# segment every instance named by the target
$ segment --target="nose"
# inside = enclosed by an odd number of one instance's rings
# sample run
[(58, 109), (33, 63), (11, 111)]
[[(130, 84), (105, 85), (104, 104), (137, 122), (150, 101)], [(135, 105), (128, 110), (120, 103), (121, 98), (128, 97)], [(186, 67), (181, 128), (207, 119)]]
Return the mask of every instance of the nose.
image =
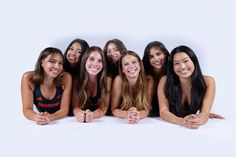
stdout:
[(54, 68), (58, 68), (57, 69), (61, 67), (62, 65), (59, 63), (55, 63), (54, 66)]
[(186, 67), (184, 63), (180, 63), (180, 68), (183, 69)]

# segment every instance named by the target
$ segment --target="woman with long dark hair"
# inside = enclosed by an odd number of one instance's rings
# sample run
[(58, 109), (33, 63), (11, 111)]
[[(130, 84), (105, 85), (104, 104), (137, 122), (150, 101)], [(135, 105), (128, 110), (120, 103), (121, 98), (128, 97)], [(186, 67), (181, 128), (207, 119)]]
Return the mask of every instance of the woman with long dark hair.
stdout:
[(150, 116), (154, 117), (155, 116), (159, 116), (159, 109), (157, 93), (157, 87), (162, 76), (166, 75), (167, 60), (168, 60), (169, 53), (167, 49), (164, 45), (164, 44), (158, 41), (151, 41), (145, 48), (144, 53), (142, 61), (144, 66), (147, 82), (147, 86), (150, 98), (152, 100), (151, 103)]
[(73, 103), (73, 112), (78, 122), (90, 122), (94, 119), (104, 116), (107, 110), (109, 103), (110, 95), (107, 91), (106, 65), (106, 61), (103, 52), (100, 48), (96, 46), (92, 46), (84, 53), (81, 59), (80, 72), (78, 76), (74, 79), (72, 105)]
[[(188, 128), (197, 129), (201, 125), (205, 124), (208, 120), (211, 108), (214, 100), (215, 94), (215, 82), (213, 77), (207, 76), (202, 75), (199, 63), (197, 57), (192, 49), (186, 46), (179, 46), (173, 49), (168, 59), (167, 76), (162, 77), (159, 84), (158, 89), (158, 96), (159, 100), (160, 114), (161, 118), (167, 121), (177, 124), (182, 125)], [(217, 115), (216, 115), (214, 116), (218, 118), (223, 118)], [(199, 114), (196, 113), (199, 111)]]

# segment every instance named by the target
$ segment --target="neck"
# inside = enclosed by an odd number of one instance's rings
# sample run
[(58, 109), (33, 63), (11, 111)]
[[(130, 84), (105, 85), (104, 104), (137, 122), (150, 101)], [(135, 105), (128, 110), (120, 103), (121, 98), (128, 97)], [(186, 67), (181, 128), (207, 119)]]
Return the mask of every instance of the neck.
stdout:
[(182, 89), (191, 88), (192, 84), (191, 78), (187, 78), (185, 79), (180, 79), (180, 82)]
[(49, 77), (45, 76), (44, 79), (42, 86), (43, 85), (49, 87), (55, 86), (54, 85), (54, 78)]
[(88, 81), (91, 83), (96, 83), (97, 81), (97, 76), (89, 75), (89, 77)]
[(127, 78), (128, 82), (130, 86), (131, 87), (135, 86), (138, 78)]

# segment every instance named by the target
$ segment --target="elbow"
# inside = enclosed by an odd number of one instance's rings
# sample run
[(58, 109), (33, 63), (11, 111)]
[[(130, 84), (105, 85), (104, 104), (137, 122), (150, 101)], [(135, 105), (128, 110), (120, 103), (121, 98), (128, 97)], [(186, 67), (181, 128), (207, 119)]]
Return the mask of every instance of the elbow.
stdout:
[(160, 118), (164, 120), (165, 118), (166, 111), (160, 111), (159, 115), (160, 113)]

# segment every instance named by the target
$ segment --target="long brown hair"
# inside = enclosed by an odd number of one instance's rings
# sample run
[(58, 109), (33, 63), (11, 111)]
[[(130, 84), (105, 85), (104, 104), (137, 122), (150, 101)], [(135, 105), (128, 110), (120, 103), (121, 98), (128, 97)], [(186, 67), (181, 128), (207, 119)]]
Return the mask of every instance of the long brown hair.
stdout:
[[(119, 68), (119, 72), (122, 79), (123, 80), (122, 89), (121, 95), (123, 100), (122, 101), (122, 105), (121, 103), (120, 108), (124, 110), (128, 110), (131, 107), (135, 107), (139, 110), (149, 109), (149, 105), (147, 99), (147, 90), (146, 79), (143, 64), (139, 56), (135, 52), (131, 51), (127, 51), (126, 53), (121, 56)], [(131, 55), (137, 58), (140, 65), (140, 72), (135, 86), (136, 88), (135, 93), (135, 97), (134, 99), (129, 91), (129, 83), (125, 75), (122, 71), (122, 61), (125, 56), (128, 56), (126, 55)]]
[(102, 59), (103, 66), (102, 71), (99, 72), (97, 78), (99, 85), (101, 92), (101, 96), (99, 102), (99, 107), (102, 108), (106, 108), (108, 104), (106, 104), (106, 87), (107, 83), (106, 78), (106, 63), (104, 54), (101, 48), (100, 48), (96, 46), (92, 46), (84, 53), (81, 59), (80, 70), (79, 76), (74, 80), (73, 97), (73, 98), (76, 102), (77, 103), (73, 105), (83, 108), (84, 107), (88, 99), (86, 90), (88, 86), (89, 75), (85, 67), (85, 65), (91, 53), (95, 51), (99, 53), (101, 55)]

